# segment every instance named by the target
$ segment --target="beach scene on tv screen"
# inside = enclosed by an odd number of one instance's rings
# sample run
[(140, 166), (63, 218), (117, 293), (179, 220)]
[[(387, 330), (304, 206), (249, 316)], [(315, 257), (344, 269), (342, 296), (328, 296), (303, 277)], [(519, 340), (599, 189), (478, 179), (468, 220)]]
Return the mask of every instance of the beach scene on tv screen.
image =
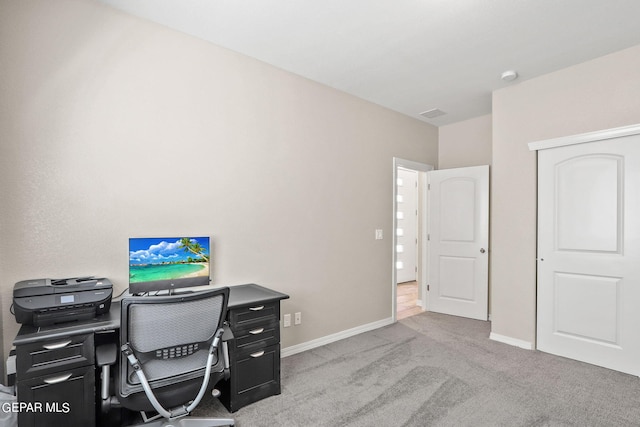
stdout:
[(136, 283), (160, 280), (169, 280), (192, 277), (209, 277), (210, 250), (208, 237), (182, 237), (178, 238), (130, 238), (129, 243), (129, 269), (130, 283)]

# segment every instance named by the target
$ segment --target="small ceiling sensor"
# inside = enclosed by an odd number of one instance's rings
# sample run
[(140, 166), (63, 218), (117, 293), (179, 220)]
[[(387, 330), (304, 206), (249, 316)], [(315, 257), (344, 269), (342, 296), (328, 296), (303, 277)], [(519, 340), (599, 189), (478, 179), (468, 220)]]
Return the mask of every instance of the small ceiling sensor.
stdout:
[(510, 70), (503, 72), (501, 75), (501, 79), (506, 82), (510, 82), (518, 78), (518, 74), (516, 71), (512, 70)]

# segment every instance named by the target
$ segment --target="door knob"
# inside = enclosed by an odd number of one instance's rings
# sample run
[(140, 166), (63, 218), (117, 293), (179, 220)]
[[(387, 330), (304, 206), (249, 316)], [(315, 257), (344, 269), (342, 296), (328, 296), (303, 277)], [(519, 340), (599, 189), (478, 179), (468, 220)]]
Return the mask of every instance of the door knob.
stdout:
[(480, 251), (480, 253), (484, 253), (483, 254), (487, 251), (483, 248), (481, 248)]

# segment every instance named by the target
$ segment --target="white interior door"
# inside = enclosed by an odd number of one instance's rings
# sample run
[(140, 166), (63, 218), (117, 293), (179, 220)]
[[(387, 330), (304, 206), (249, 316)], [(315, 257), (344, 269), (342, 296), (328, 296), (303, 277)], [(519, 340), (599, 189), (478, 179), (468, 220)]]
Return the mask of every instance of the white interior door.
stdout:
[(403, 169), (398, 169), (397, 178), (397, 205), (396, 214), (397, 218), (396, 239), (396, 279), (398, 283), (415, 281), (417, 276), (417, 232), (418, 228), (417, 221), (418, 204), (417, 197), (418, 171)]
[(429, 185), (429, 264), (427, 310), (482, 320), (488, 319), (488, 229), (489, 207), (489, 166), (472, 167), (431, 171), (427, 173)]
[(538, 283), (537, 348), (543, 351), (640, 376), (640, 225), (640, 134), (543, 150), (538, 152)]

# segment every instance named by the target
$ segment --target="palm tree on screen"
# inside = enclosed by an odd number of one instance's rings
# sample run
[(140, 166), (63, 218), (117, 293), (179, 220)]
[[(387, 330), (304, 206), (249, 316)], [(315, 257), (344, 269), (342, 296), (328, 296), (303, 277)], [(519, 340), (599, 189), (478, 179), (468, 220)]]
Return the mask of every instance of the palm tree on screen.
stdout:
[(210, 260), (206, 254), (206, 250), (199, 243), (188, 238), (180, 238), (180, 248), (184, 249), (185, 252), (190, 252), (206, 261)]

